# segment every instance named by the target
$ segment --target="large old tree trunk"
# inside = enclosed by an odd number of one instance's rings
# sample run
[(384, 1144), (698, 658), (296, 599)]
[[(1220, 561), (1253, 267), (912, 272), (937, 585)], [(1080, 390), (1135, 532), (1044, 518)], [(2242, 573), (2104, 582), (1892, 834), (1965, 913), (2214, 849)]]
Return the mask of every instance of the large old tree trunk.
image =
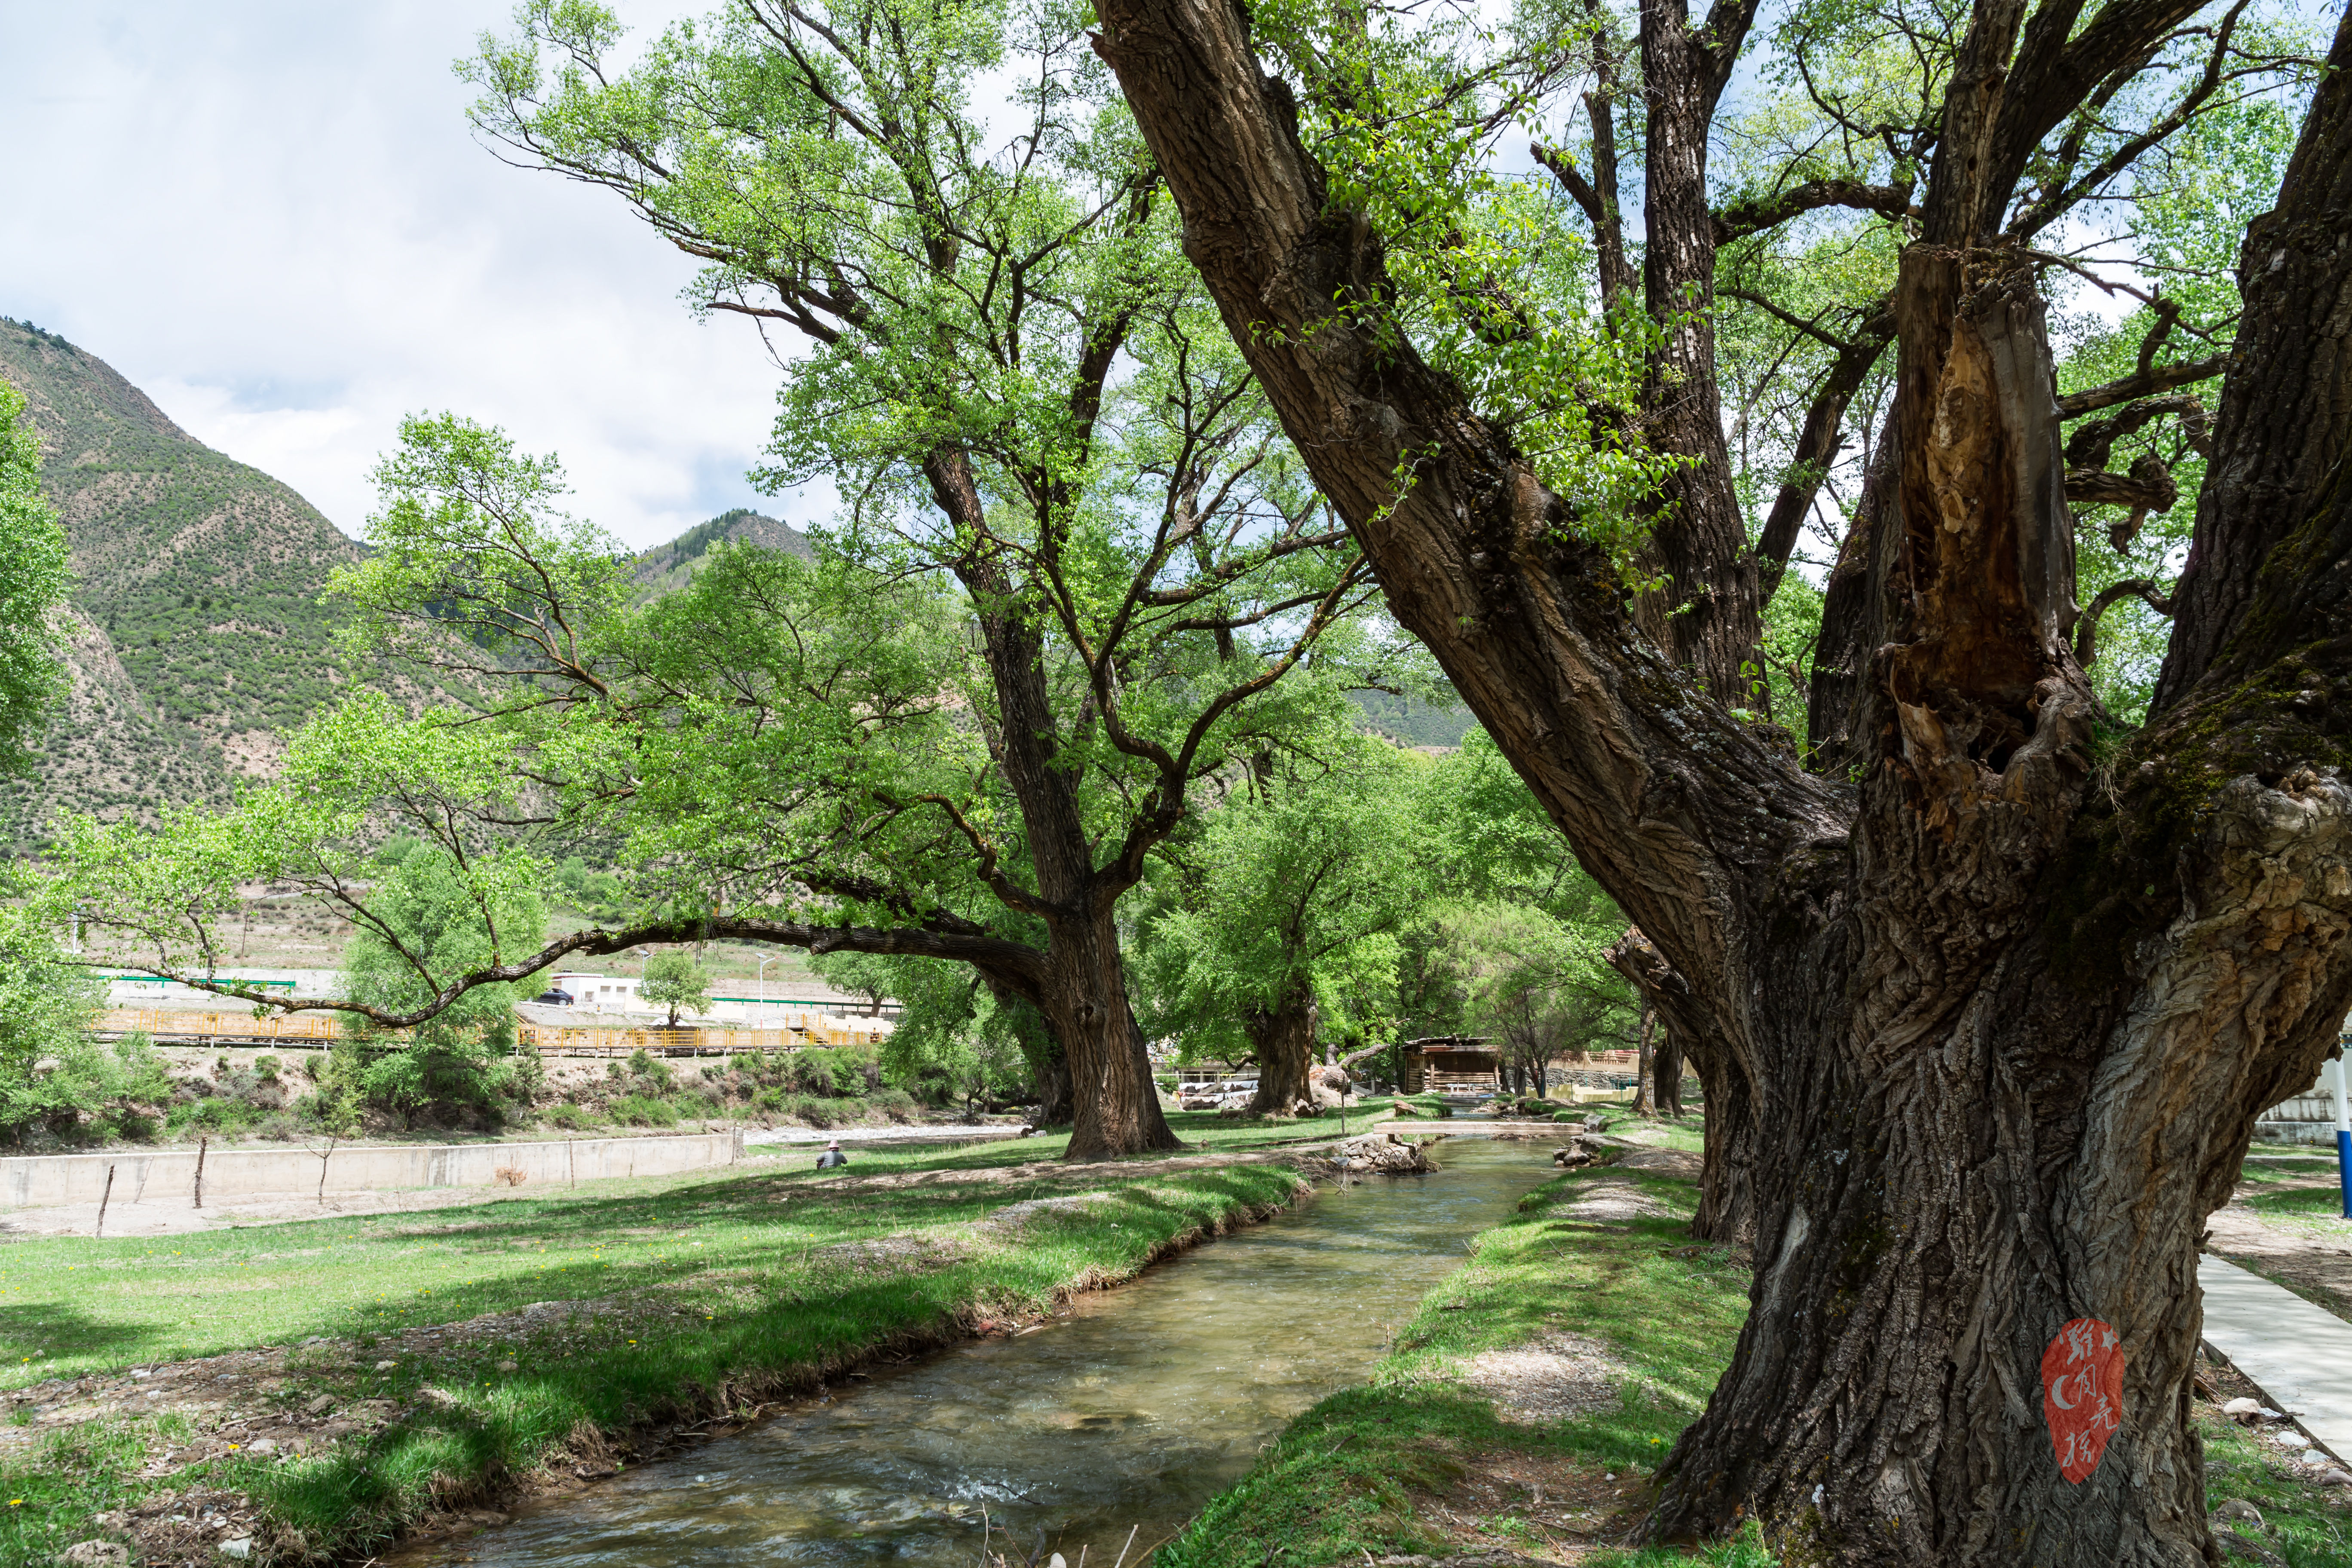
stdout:
[[(991, 866), (983, 874), (1006, 906), (1041, 919), (1049, 935), (1033, 996), (1062, 1046), (1069, 1077), (1070, 1159), (1116, 1157), (1181, 1147), (1160, 1110), (1146, 1047), (1130, 1005), (1115, 916), (1116, 900), (1136, 878), (1098, 868), (1069, 769), (1062, 764), (1044, 646), (1035, 620), (994, 559), (982, 554), (963, 563), (959, 574), (973, 596), (998, 707), (996, 745), (1005, 778), (1019, 804), (1036, 886), (1024, 889)], [(957, 454), (940, 453), (926, 467), (934, 498), (949, 515), (971, 523), (977, 537), (983, 510), (967, 463)]]
[[(1729, 1371), (1661, 1473), (1653, 1534), (1703, 1535), (1754, 1516), (1796, 1561), (1893, 1564), (2204, 1565), (2210, 1558), (2188, 1384), (2200, 1329), (2195, 1238), (2232, 1183), (2260, 1109), (2313, 1075), (2352, 993), (2352, 491), (2342, 461), (2352, 430), (2352, 28), (2341, 30), (2275, 213), (2253, 226), (2241, 268), (2247, 314), (2229, 383), (2159, 711), (2136, 737), (2094, 751), (2102, 715), (2067, 642), (2074, 586), (2048, 350), (2030, 268), (1997, 238), (2000, 213), (2035, 147), (2099, 82), (2145, 58), (2192, 5), (2119, 0), (2083, 24), (2074, 7), (1983, 0), (1959, 54), (1920, 234), (1901, 267), (1899, 438), (1832, 587), (1837, 773), (1820, 777), (1722, 710), (1703, 661), (1662, 651), (1624, 610), (1615, 578), (1507, 440), (1387, 329), (1379, 237), (1327, 199), (1286, 89), (1260, 73), (1236, 0), (1098, 0), (1100, 41), (1185, 218), (1185, 245), (1321, 486), (1354, 527), (1400, 618), (1419, 635), (1645, 941), (1620, 960), (1690, 1055), (1707, 1093), (1713, 1231), (1755, 1236), (1754, 1307)], [(1703, 36), (1729, 48), (1750, 12), (1719, 5)], [(1706, 559), (1706, 540), (1667, 538), (1661, 552)], [(1736, 624), (1741, 577), (1714, 579)]]
[(1657, 1017), (1645, 1002), (1642, 1005), (1637, 1039), (1637, 1062), (1635, 1095), (1631, 1110), (1634, 1116), (1646, 1117), (1657, 1114), (1657, 1106), (1654, 1096), (1652, 1076)]
[(1650, 1067), (1653, 1085), (1652, 1097), (1656, 1114), (1672, 1119), (1679, 1118), (1685, 1113), (1682, 1100), (1683, 1054), (1678, 1038), (1670, 1028), (1662, 1031), (1654, 1047)]
[(1067, 1158), (1077, 1159), (1110, 1157), (1181, 1147), (1161, 1111), (1146, 1047), (1127, 993), (1116, 924), (1107, 907), (1093, 922), (1057, 921), (1045, 957), (1046, 978), (1039, 1003), (1067, 1051), (1072, 1129)]
[(1301, 1100), (1313, 1102), (1309, 1078), (1317, 1029), (1317, 1011), (1311, 988), (1304, 981), (1293, 979), (1268, 1007), (1253, 1010), (1244, 1022), (1258, 1062), (1258, 1086), (1248, 1109), (1252, 1115), (1288, 1114)]

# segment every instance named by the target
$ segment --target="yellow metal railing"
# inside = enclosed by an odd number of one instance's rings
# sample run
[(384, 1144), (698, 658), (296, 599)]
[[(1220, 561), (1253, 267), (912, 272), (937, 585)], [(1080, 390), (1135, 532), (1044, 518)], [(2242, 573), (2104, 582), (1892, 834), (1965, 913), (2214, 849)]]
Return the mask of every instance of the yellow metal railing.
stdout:
[[(641, 1048), (656, 1055), (725, 1055), (793, 1050), (812, 1046), (840, 1047), (873, 1045), (888, 1035), (888, 1023), (808, 1012), (780, 1020), (777, 1027), (736, 1027), (714, 1026), (609, 1027), (588, 1025), (543, 1025), (519, 1021), (518, 1041), (543, 1056), (627, 1056)], [(283, 1042), (292, 1045), (331, 1046), (343, 1033), (340, 1016), (310, 1013), (255, 1016), (249, 1012), (152, 1008), (118, 1008), (102, 1011), (93, 1027), (101, 1037), (144, 1033), (162, 1045), (232, 1042)]]
[(813, 1046), (837, 1047), (875, 1044), (887, 1036), (887, 1029), (876, 1029), (866, 1020), (856, 1024), (814, 1016), (808, 1024), (772, 1028), (732, 1027), (714, 1026), (667, 1027), (602, 1027), (591, 1026), (522, 1024), (518, 1031), (520, 1041), (542, 1056), (627, 1056), (641, 1048), (653, 1055), (727, 1055), (794, 1050)]
[(172, 1043), (175, 1037), (191, 1037), (210, 1039), (249, 1039), (331, 1044), (341, 1036), (341, 1023), (335, 1016), (320, 1014), (277, 1014), (257, 1017), (249, 1011), (199, 1011), (182, 1009), (120, 1008), (102, 1011), (94, 1027), (100, 1034), (121, 1035), (144, 1032), (163, 1043)]

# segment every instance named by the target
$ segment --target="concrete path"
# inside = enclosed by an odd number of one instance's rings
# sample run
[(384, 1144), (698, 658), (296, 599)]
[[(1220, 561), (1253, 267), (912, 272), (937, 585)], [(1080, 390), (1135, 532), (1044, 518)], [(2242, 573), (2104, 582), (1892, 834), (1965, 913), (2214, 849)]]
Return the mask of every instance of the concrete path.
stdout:
[(2204, 1294), (2204, 1340), (2339, 1461), (2352, 1460), (2352, 1325), (2269, 1280), (2215, 1257), (2200, 1256), (2198, 1279)]

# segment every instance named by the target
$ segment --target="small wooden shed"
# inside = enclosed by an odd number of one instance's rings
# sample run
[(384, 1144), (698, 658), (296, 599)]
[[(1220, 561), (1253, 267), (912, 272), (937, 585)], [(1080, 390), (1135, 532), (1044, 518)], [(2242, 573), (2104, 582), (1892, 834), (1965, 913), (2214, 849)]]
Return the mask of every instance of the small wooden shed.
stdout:
[(1502, 1057), (1484, 1037), (1445, 1036), (1426, 1037), (1404, 1042), (1401, 1050), (1404, 1093), (1478, 1094), (1500, 1092)]

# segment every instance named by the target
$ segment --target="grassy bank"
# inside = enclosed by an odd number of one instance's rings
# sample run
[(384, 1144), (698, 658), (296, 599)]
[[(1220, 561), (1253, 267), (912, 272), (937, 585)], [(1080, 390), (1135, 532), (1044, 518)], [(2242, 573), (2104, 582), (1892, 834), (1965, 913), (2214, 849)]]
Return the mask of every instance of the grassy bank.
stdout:
[[(1067, 1293), (1126, 1279), (1170, 1248), (1289, 1200), (1299, 1181), (1285, 1165), (1151, 1162), (1056, 1169), (1055, 1140), (856, 1156), (847, 1172), (813, 1172), (803, 1152), (751, 1168), (416, 1213), (230, 1229), (159, 1241), (37, 1240), (0, 1247), (0, 1384), (16, 1391), (0, 1463), (0, 1564), (45, 1563), (68, 1543), (96, 1536), (135, 1542), (143, 1560), (173, 1561), (249, 1536), (255, 1562), (360, 1554), (430, 1513), (495, 1499), (554, 1476), (609, 1471), (686, 1423), (732, 1418), (874, 1356), (924, 1347), (1048, 1310)], [(1218, 1145), (1246, 1149), (1248, 1130), (1215, 1129)]]
[[(1529, 1194), (1510, 1220), (1475, 1238), (1471, 1261), (1430, 1293), (1368, 1385), (1329, 1397), (1296, 1421), (1249, 1477), (1216, 1500), (1156, 1561), (1163, 1568), (1312, 1568), (1396, 1554), (1512, 1552), (1565, 1561), (1634, 1564), (1693, 1561), (1683, 1552), (1612, 1552), (1598, 1543), (1622, 1532), (1642, 1480), (1706, 1401), (1746, 1314), (1747, 1268), (1727, 1250), (1689, 1247), (1690, 1184), (1660, 1174), (1606, 1169), (1573, 1172)], [(1728, 1568), (1769, 1562), (1754, 1541), (1739, 1541), (1698, 1555)]]
[[(1511, 1219), (1474, 1239), (1471, 1261), (1430, 1292), (1368, 1384), (1328, 1398), (1294, 1422), (1247, 1478), (1215, 1500), (1154, 1562), (1156, 1568), (1321, 1568), (1409, 1554), (1505, 1553), (1593, 1568), (1663, 1568), (1665, 1563), (1761, 1568), (1779, 1561), (1755, 1532), (1696, 1551), (1615, 1547), (1639, 1518), (1653, 1470), (1711, 1394), (1746, 1316), (1749, 1270), (1744, 1256), (1689, 1241), (1695, 1187), (1671, 1175), (1605, 1166), (1571, 1173), (1528, 1194)], [(2335, 1568), (2352, 1560), (2352, 1498), (2320, 1488), (2271, 1428), (2247, 1429), (2221, 1415), (2221, 1403), (2256, 1391), (2226, 1367), (2201, 1363), (2192, 1416), (2206, 1446), (2208, 1513), (2225, 1552), (2296, 1568)], [(1651, 1123), (1623, 1129), (1652, 1146), (1696, 1149), (1697, 1128)], [(2311, 1201), (2282, 1192), (2274, 1207), (2296, 1213)]]

